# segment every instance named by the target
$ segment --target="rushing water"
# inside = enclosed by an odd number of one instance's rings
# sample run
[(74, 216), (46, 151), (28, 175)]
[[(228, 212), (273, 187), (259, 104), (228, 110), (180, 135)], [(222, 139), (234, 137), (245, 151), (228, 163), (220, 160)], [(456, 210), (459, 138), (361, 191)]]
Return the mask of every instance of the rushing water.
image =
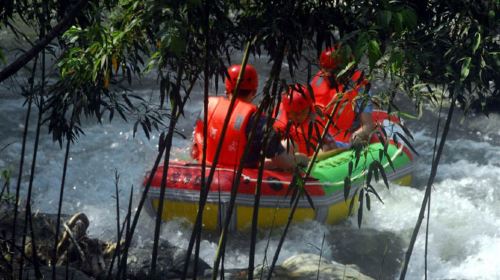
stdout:
[[(462, 121), (460, 113), (453, 123), (433, 188), (428, 243), (428, 273), (430, 279), (500, 279), (500, 259), (496, 256), (500, 249), (500, 192), (498, 188), (500, 177), (500, 124), (498, 115), (476, 116)], [(313, 222), (292, 226), (280, 255), (280, 261), (296, 253), (305, 252), (316, 253), (343, 263), (355, 263), (365, 272), (376, 278), (391, 279), (396, 278), (418, 215), (430, 169), (437, 116), (434, 110), (427, 110), (423, 120), (408, 122), (415, 135), (415, 145), (420, 154), (416, 159), (414, 187), (391, 186), (389, 190), (380, 185), (379, 190), (385, 204), (373, 203), (371, 212), (365, 212), (362, 228), (358, 228), (356, 216), (337, 226), (326, 226)], [(71, 148), (63, 209), (64, 213), (85, 212), (91, 220), (90, 233), (95, 236), (111, 239), (116, 235), (115, 195), (115, 170), (119, 176), (121, 215), (123, 219), (131, 186), (137, 194), (145, 172), (151, 168), (157, 149), (157, 133), (149, 140), (140, 132), (133, 138), (132, 124), (116, 118), (112, 123), (97, 124), (88, 119), (83, 127), (85, 133)], [(35, 208), (45, 212), (56, 212), (61, 178), (64, 152), (43, 128), (40, 140), (33, 197)], [(11, 169), (15, 180), (20, 158), (22, 134), (26, 109), (22, 99), (5, 87), (0, 90), (0, 149), (6, 146), (0, 153), (0, 170)], [(233, 233), (226, 254), (226, 267), (245, 267), (248, 262), (248, 233)], [(408, 279), (422, 279), (424, 268), (425, 231), (427, 225), (423, 223), (409, 267)], [(181, 247), (186, 247), (190, 234), (190, 227), (179, 221), (163, 224), (162, 237)], [(257, 247), (257, 258), (260, 263), (266, 254), (271, 260), (279, 239), (280, 229), (270, 233), (261, 231)], [(37, 112), (35, 108), (31, 121), (22, 186), (26, 190), (33, 151), (34, 127)], [(206, 235), (201, 244), (201, 257), (210, 264), (213, 260), (218, 236)], [(191, 125), (201, 105), (196, 99), (189, 104), (185, 119), (181, 121), (180, 127), (189, 139)], [(189, 141), (178, 137), (175, 141), (171, 158), (187, 158)], [(138, 229), (138, 243), (151, 238), (151, 219), (144, 214), (144, 220)], [(135, 92), (146, 96), (157, 91), (155, 86), (146, 84)], [(269, 69), (263, 65), (258, 68), (263, 72)]]

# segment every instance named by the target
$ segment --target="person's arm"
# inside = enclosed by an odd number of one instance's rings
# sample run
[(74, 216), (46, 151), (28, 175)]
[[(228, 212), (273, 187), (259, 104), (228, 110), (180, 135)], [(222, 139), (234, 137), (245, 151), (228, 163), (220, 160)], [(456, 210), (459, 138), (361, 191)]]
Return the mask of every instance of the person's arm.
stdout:
[(265, 169), (277, 169), (285, 171), (292, 171), (298, 166), (307, 166), (309, 159), (305, 154), (299, 153), (291, 153), (284, 150), (283, 152), (265, 161)]
[(307, 166), (309, 160), (307, 156), (301, 153), (295, 153), (295, 148), (291, 147), (288, 149), (284, 147), (282, 143), (278, 132), (273, 129), (270, 136), (266, 151), (264, 151), (266, 157), (265, 166), (266, 169), (277, 169), (281, 170), (290, 171), (294, 170), (297, 165)]
[[(316, 161), (320, 161), (328, 158), (341, 153), (345, 151), (350, 149), (350, 147), (342, 147), (340, 148), (336, 148), (325, 151), (320, 151), (317, 156), (316, 159)], [(312, 159), (312, 155), (310, 158)]]
[(195, 160), (201, 160), (202, 151), (202, 147), (201, 143), (203, 143), (203, 125), (204, 127), (203, 119), (199, 116), (195, 122), (195, 126), (193, 132), (193, 136), (191, 148), (191, 158)]
[(370, 91), (366, 92), (364, 87), (359, 90), (359, 94), (364, 98), (360, 98), (357, 102), (357, 109), (360, 116), (360, 127), (352, 134), (351, 139), (352, 144), (360, 143), (368, 141), (371, 133), (375, 129), (375, 124), (372, 117), (373, 107), (373, 103), (371, 102), (372, 92)]
[(371, 112), (370, 113), (363, 112), (360, 116), (360, 127), (353, 133), (351, 137), (352, 141), (357, 141), (356, 138), (360, 138), (360, 140), (367, 141), (371, 133), (375, 127)]

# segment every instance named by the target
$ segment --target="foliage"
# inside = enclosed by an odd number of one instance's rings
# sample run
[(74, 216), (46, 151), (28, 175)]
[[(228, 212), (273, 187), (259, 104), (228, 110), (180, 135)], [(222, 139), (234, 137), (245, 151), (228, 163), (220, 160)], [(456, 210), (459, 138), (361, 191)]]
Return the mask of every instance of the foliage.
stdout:
[[(437, 85), (446, 89), (446, 98), (457, 101), (466, 112), (473, 103), (485, 104), (488, 98), (498, 96), (499, 68), (499, 27), (497, 2), (456, 0), (394, 1), (315, 1), (267, 1), (263, 0), (245, 1), (224, 0), (202, 1), (107, 0), (91, 2), (73, 18), (73, 25), (58, 41), (51, 54), (56, 60), (57, 77), (53, 80), (40, 82), (39, 88), (48, 86), (43, 107), (44, 118), (55, 140), (62, 144), (63, 138), (73, 140), (83, 132), (80, 126), (82, 117), (95, 117), (100, 123), (106, 115), (111, 120), (116, 113), (126, 120), (134, 119), (134, 134), (140, 125), (148, 138), (153, 128), (163, 129), (165, 117), (175, 120), (184, 113), (183, 107), (196, 83), (203, 77), (217, 86), (218, 78), (225, 76), (225, 69), (235, 54), (240, 53), (248, 41), (254, 56), (267, 56), (271, 66), (271, 73), (263, 91), (262, 111), (273, 112), (273, 107), (280, 99), (281, 86), (303, 79), (305, 71), (309, 82), (319, 52), (327, 46), (335, 45), (339, 49), (338, 56), (340, 63), (337, 74), (345, 84), (355, 69), (363, 69), (368, 78), (389, 78), (392, 85), (389, 91), (378, 93), (377, 103), (391, 111), (399, 111), (394, 98), (403, 92), (415, 101), (416, 108), (427, 102), (436, 102), (442, 95), (434, 90)], [(40, 36), (50, 31), (52, 26), (47, 23), (60, 21), (71, 8), (69, 1), (10, 1), (0, 7), (0, 30), (7, 30), (19, 36), (25, 35), (16, 26), (18, 20), (32, 27)], [(370, 210), (370, 195), (380, 199), (372, 185), (372, 177), (377, 181), (381, 178), (387, 186), (387, 179), (380, 163), (384, 158), (390, 163), (390, 159), (382, 149), (378, 162), (363, 166), (367, 171), (366, 185), (357, 191), (360, 205), (358, 216), (361, 222), (364, 205)], [(155, 75), (158, 80), (159, 93), (152, 101), (130, 93), (127, 88), (145, 75)], [(405, 129), (406, 135), (396, 134), (392, 140), (408, 143), (412, 136)], [(345, 197), (349, 195), (351, 182), (349, 176), (345, 180)], [(292, 81), (285, 81), (281, 69), (286, 66)], [(352, 162), (356, 167), (363, 150), (361, 146)], [(308, 195), (299, 185), (292, 196)], [(0, 61), (5, 56), (0, 49)]]

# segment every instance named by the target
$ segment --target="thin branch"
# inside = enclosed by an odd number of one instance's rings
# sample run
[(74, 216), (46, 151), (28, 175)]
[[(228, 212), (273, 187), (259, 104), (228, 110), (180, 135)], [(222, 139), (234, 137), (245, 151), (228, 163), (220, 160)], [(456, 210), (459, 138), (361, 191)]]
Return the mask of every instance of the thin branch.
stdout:
[(35, 45), (31, 49), (26, 52), (13, 62), (6, 67), (0, 71), (0, 83), (17, 72), (37, 55), (55, 38), (60, 35), (68, 29), (76, 16), (84, 8), (88, 1), (86, 0), (80, 0), (66, 16), (42, 39), (37, 41)]
[(441, 157), (449, 130), (455, 106), (456, 96), (457, 95), (453, 94), (444, 129), (443, 130), (441, 138), (435, 159), (433, 161), (430, 175), (427, 183), (426, 190), (416, 225), (414, 229), (410, 243), (407, 251), (405, 256), (405, 260), (403, 266), (400, 277), (401, 280), (405, 279), (406, 274), (408, 266), (413, 250), (418, 234), (419, 230), (424, 219), (427, 205), (430, 198), (430, 194), (434, 180), (436, 176), (439, 162)]

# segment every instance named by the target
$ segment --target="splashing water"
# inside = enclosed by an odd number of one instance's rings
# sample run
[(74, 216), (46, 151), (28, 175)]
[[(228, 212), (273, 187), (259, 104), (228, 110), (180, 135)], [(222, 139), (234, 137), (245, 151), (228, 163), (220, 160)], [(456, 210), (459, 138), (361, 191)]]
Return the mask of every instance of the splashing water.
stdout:
[[(500, 179), (500, 128), (497, 124), (498, 116), (493, 115), (488, 119), (477, 117), (465, 124), (453, 124), (463, 130), (451, 131), (433, 188), (429, 232), (428, 273), (430, 279), (500, 279), (500, 259), (496, 256), (500, 249), (500, 192), (498, 188)], [(324, 257), (357, 264), (363, 271), (375, 277), (388, 268), (387, 278), (396, 278), (403, 255), (406, 249), (418, 215), (430, 166), (433, 142), (433, 127), (425, 126), (430, 124), (415, 122), (409, 126), (415, 131), (416, 147), (422, 156), (416, 158), (415, 182), (413, 187), (392, 186), (388, 191), (381, 185), (377, 186), (385, 203), (373, 203), (372, 210), (365, 213), (362, 228), (358, 229), (356, 216), (341, 225), (327, 226), (312, 222), (292, 226), (282, 250), (279, 262), (296, 253), (322, 253)], [(148, 140), (139, 132), (134, 138), (130, 124), (116, 119), (112, 123), (96, 124), (88, 122), (84, 127), (85, 134), (72, 146), (63, 209), (64, 213), (85, 212), (91, 220), (90, 234), (107, 239), (115, 239), (115, 169), (119, 175), (121, 218), (125, 215), (131, 185), (137, 194), (147, 169), (151, 168), (157, 149), (157, 135)], [(44, 129), (41, 136), (34, 188), (34, 206), (44, 212), (56, 212), (64, 153)], [(0, 147), (10, 144), (0, 153), (0, 170), (11, 169), (15, 179), (21, 150), (21, 139), (26, 108), (22, 106), (22, 98), (5, 98), (0, 105)], [(225, 268), (248, 266), (249, 233), (233, 233), (228, 244)], [(424, 250), (426, 226), (425, 221), (419, 234), (409, 268), (407, 279), (422, 279), (424, 271)], [(163, 224), (162, 237), (181, 247), (187, 247), (191, 227), (179, 220)], [(282, 229), (278, 229), (273, 232), (260, 232), (257, 245), (256, 264), (262, 263), (265, 255), (271, 262)], [(207, 234), (201, 244), (201, 257), (210, 264), (214, 261), (218, 236)], [(34, 110), (27, 150), (22, 187), (26, 191), (33, 148), (34, 124), (36, 120), (36, 110)], [(366, 252), (382, 251), (377, 249), (381, 240), (385, 240), (382, 248), (395, 251), (392, 268), (384, 267), (381, 259), (368, 256)], [(187, 159), (189, 139), (175, 138), (171, 158)], [(138, 229), (139, 241), (151, 238), (150, 226), (140, 224)], [(188, 115), (194, 115), (200, 106), (193, 106)], [(184, 127), (190, 127), (193, 118), (184, 121)], [(145, 217), (143, 224), (151, 223), (151, 218)], [(462, 139), (456, 135), (466, 135)]]

